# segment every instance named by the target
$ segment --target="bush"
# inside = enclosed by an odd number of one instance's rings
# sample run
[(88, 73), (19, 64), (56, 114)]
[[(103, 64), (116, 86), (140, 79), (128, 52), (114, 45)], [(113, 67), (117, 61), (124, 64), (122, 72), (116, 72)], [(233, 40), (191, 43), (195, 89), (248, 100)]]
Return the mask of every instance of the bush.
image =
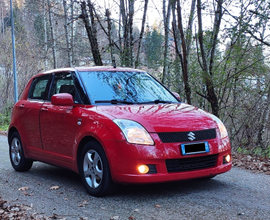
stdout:
[(10, 124), (11, 114), (11, 108), (7, 108), (5, 109), (3, 114), (0, 113), (0, 131), (3, 130), (5, 131), (8, 130), (9, 124)]

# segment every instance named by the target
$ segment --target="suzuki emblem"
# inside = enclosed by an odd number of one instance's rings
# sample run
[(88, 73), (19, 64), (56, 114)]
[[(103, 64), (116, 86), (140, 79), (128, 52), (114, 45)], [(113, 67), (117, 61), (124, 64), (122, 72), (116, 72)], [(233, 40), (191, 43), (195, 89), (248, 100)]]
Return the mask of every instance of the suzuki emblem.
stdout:
[(189, 132), (188, 135), (187, 135), (189, 140), (192, 141), (196, 139), (195, 134), (193, 132)]

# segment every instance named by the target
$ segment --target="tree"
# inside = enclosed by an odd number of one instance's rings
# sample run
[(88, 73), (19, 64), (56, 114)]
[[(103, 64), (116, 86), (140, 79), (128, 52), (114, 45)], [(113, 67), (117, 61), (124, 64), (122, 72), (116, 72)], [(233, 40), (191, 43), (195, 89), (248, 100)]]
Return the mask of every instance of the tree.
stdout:
[(163, 8), (162, 6), (163, 12), (163, 16), (164, 34), (164, 51), (163, 60), (164, 58), (163, 64), (163, 68), (162, 83), (166, 85), (169, 85), (168, 80), (169, 82), (169, 76), (168, 72), (169, 66), (169, 41), (170, 25), (171, 9), (173, 1), (174, 0), (168, 0), (167, 6), (166, 4), (166, 0), (163, 0)]
[(57, 68), (57, 61), (56, 50), (55, 37), (54, 32), (52, 13), (52, 6), (50, 0), (47, 0), (48, 7), (49, 21), (50, 26), (51, 38), (52, 46), (53, 62), (53, 67), (56, 68)]
[(66, 40), (67, 56), (67, 66), (69, 66), (69, 68), (72, 64), (71, 48), (69, 36), (68, 23), (68, 16), (67, 5), (67, 1), (65, 0), (63, 0), (64, 16), (65, 24), (64, 22), (65, 36)]
[[(196, 0), (192, 0), (190, 13), (188, 22), (188, 26), (186, 31), (186, 35), (184, 34), (184, 30), (182, 18), (182, 11), (181, 7), (180, 0), (177, 0), (177, 11), (178, 25), (176, 25), (176, 23), (175, 6), (176, 2), (173, 3), (173, 24), (172, 24), (174, 35), (174, 39), (176, 43), (176, 47), (175, 45), (177, 55), (178, 55), (181, 62), (182, 72), (185, 90), (186, 99), (188, 104), (191, 104), (191, 91), (189, 83), (188, 63), (190, 47), (191, 43), (192, 31), (192, 27), (195, 11), (195, 6)], [(180, 37), (178, 37), (178, 35), (177, 31), (179, 31)], [(178, 43), (179, 41), (181, 45), (181, 49), (180, 50), (180, 46)]]
[[(85, 1), (83, 1), (80, 3), (81, 9), (81, 13), (80, 17), (83, 21), (86, 29), (89, 41), (91, 45), (92, 54), (94, 59), (95, 65), (101, 66), (103, 65), (99, 49), (98, 40), (97, 42), (97, 37), (96, 22), (94, 16), (94, 5), (90, 2), (92, 1), (88, 0), (87, 5)], [(89, 14), (89, 15), (87, 10), (86, 5), (88, 6)], [(90, 19), (89, 21), (89, 16), (90, 14)]]
[(163, 37), (154, 27), (153, 31), (149, 31), (146, 33), (144, 47), (145, 47), (145, 51), (147, 63), (148, 66), (152, 68), (157, 68), (161, 63), (162, 57), (160, 56), (162, 53)]
[(148, 0), (145, 0), (144, 9), (142, 23), (141, 30), (139, 38), (138, 46), (137, 57), (135, 63), (135, 68), (137, 68), (139, 64), (139, 58), (141, 46), (141, 43), (144, 33), (145, 24), (147, 12), (148, 4)]
[(214, 85), (213, 80), (213, 68), (216, 49), (217, 43), (217, 38), (219, 33), (222, 16), (223, 15), (222, 8), (223, 0), (218, 0), (216, 9), (215, 14), (214, 24), (211, 39), (211, 46), (209, 51), (210, 57), (209, 61), (208, 62), (207, 57), (208, 53), (205, 50), (203, 30), (202, 21), (202, 7), (201, 0), (197, 0), (197, 5), (198, 27), (198, 35), (199, 47), (200, 51), (199, 56), (200, 56), (198, 60), (203, 71), (203, 80), (206, 87), (207, 93), (206, 95), (200, 94), (204, 97), (210, 102), (213, 114), (217, 116), (219, 116), (219, 106), (217, 94), (216, 94)]

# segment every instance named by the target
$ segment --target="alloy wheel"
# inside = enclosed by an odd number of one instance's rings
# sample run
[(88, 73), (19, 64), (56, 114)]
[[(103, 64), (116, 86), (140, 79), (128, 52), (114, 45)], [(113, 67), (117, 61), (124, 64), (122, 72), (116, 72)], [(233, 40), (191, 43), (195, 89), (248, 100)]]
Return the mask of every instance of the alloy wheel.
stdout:
[(21, 160), (21, 151), (22, 149), (21, 144), (18, 138), (14, 137), (16, 138), (13, 138), (11, 145), (11, 158), (13, 163), (17, 166), (20, 164)]
[(100, 156), (95, 150), (91, 149), (85, 154), (83, 162), (83, 167), (84, 177), (87, 183), (92, 189), (96, 189), (97, 188), (101, 185), (103, 176), (103, 165), (102, 160)]

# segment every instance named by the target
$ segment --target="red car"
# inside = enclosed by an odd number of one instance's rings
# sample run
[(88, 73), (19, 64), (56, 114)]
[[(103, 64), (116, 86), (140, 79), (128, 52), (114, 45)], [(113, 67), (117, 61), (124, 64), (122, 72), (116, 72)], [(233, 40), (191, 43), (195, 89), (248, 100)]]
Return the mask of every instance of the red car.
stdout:
[(69, 169), (79, 173), (88, 193), (94, 196), (103, 196), (113, 192), (116, 183), (129, 184), (153, 183), (198, 178), (210, 178), (230, 170), (232, 165), (230, 143), (226, 129), (222, 122), (212, 114), (187, 104), (180, 102), (178, 98), (147, 73), (136, 69), (107, 67), (80, 67), (53, 70), (36, 75), (30, 80), (21, 96), (20, 100), (14, 106), (8, 134), (9, 148), (11, 164), (16, 171), (26, 171), (30, 169), (34, 161), (39, 161)]

